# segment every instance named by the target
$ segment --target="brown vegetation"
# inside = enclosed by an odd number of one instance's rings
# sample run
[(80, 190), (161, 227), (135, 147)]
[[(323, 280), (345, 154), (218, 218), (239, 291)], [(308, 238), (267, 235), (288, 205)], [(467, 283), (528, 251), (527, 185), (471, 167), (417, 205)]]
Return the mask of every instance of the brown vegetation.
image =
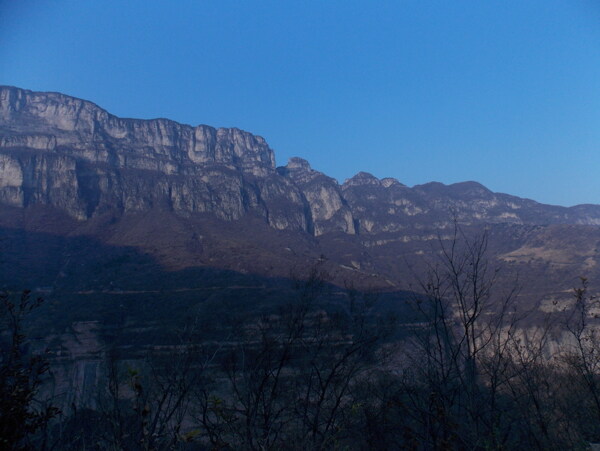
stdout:
[[(32, 378), (25, 398), (17, 403), (26, 421), (16, 424), (7, 413), (13, 402), (2, 404), (2, 430), (12, 430), (15, 434), (2, 436), (8, 450), (34, 443), (37, 448), (114, 450), (217, 449), (273, 450), (280, 449), (457, 449), (583, 449), (600, 438), (600, 376), (599, 337), (592, 323), (597, 300), (588, 295), (586, 279), (574, 292), (574, 302), (563, 310), (561, 321), (532, 330), (520, 325), (526, 312), (519, 312), (515, 300), (518, 287), (497, 286), (497, 271), (486, 258), (487, 236), (469, 239), (457, 228), (449, 246), (440, 240), (440, 256), (419, 279), (419, 294), (412, 302), (415, 318), (402, 326), (378, 309), (376, 297), (348, 289), (344, 302), (328, 303), (327, 275), (318, 263), (303, 280), (295, 283), (294, 296), (274, 310), (236, 322), (226, 329), (220, 340), (203, 339), (203, 324), (195, 323), (181, 331), (180, 346), (150, 353), (143, 363), (126, 361), (114, 352), (107, 355), (105, 378), (93, 408), (72, 408), (53, 421), (48, 435), (38, 431), (57, 411), (31, 409), (40, 379), (46, 368), (35, 356), (28, 365), (17, 364), (18, 372)], [(19, 308), (4, 302), (17, 334), (13, 336), (13, 353), (24, 343), (18, 320), (31, 308), (26, 294)], [(558, 329), (570, 337), (558, 351), (548, 355), (547, 337)]]

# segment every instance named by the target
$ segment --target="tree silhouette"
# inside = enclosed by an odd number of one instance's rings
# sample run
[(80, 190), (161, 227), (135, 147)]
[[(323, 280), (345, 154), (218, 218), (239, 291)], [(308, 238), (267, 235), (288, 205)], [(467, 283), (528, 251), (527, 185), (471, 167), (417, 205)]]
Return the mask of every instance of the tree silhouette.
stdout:
[(42, 303), (42, 298), (32, 299), (30, 291), (23, 291), (20, 297), (16, 302), (12, 300), (12, 296), (5, 292), (0, 293), (0, 319), (3, 331), (0, 337), (0, 450), (25, 450), (33, 447), (29, 442), (32, 435), (47, 425), (50, 419), (58, 413), (58, 409), (52, 406), (36, 407), (37, 396), (44, 376), (48, 371), (48, 363), (43, 355), (28, 352), (28, 344), (24, 329), (24, 321), (27, 315)]

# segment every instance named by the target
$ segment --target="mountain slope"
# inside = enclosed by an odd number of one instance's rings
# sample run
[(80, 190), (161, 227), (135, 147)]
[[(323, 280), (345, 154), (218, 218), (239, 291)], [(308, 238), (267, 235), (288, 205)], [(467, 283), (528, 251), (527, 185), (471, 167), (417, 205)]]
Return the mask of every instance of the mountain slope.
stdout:
[[(240, 130), (184, 125), (165, 119), (143, 120), (118, 118), (89, 102), (61, 94), (33, 92), (13, 87), (0, 87), (0, 226), (11, 242), (1, 283), (15, 286), (32, 280), (23, 269), (21, 277), (13, 268), (25, 268), (19, 245), (39, 256), (34, 274), (43, 274), (44, 284), (74, 291), (76, 283), (69, 284), (68, 257), (55, 255), (38, 233), (68, 238), (83, 237), (110, 247), (130, 247), (153, 259), (165, 271), (179, 271), (189, 268), (209, 268), (270, 277), (285, 277), (325, 255), (334, 282), (342, 284), (349, 280), (358, 285), (392, 290), (409, 288), (413, 273), (436, 255), (440, 245), (450, 239), (456, 222), (469, 234), (488, 229), (490, 257), (505, 271), (507, 281), (517, 271), (526, 282), (523, 296), (539, 299), (566, 292), (580, 274), (598, 280), (600, 205), (582, 205), (570, 208), (551, 206), (492, 191), (473, 181), (448, 185), (434, 182), (409, 188), (393, 178), (379, 179), (362, 171), (341, 185), (336, 180), (311, 168), (307, 161), (293, 157), (286, 166), (276, 167), (274, 153), (263, 138)], [(116, 260), (106, 271), (101, 264), (90, 270), (88, 290), (109, 290), (130, 280), (144, 278)], [(181, 277), (180, 289), (194, 283)], [(101, 252), (93, 258), (104, 261)]]

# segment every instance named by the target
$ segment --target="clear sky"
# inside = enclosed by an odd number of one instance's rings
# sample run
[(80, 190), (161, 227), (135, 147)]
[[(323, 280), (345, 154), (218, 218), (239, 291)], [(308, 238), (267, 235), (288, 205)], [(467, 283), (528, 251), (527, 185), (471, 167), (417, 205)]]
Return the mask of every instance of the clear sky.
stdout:
[(143, 118), (166, 117), (192, 125), (235, 126), (265, 137), (276, 153), (277, 165), (284, 165), (292, 155), (308, 159), (314, 168), (342, 181), (362, 170), (381, 177), (391, 176), (410, 186), (436, 180), (444, 183), (477, 180), (491, 189), (554, 204), (600, 203), (600, 2), (596, 0), (397, 0), (393, 1), (311, 0), (238, 1), (224, 0), (168, 1), (0, 0), (0, 83), (35, 90), (56, 91), (93, 101), (117, 116)]

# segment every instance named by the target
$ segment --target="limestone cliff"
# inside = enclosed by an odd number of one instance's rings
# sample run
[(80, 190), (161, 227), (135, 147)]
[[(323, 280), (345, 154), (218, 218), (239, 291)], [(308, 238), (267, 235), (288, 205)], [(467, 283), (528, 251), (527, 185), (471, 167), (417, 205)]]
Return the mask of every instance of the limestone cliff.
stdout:
[(310, 214), (311, 224), (311, 229), (316, 236), (329, 232), (339, 231), (351, 234), (355, 233), (354, 223), (352, 213), (345, 201), (337, 181), (320, 172), (313, 170), (305, 159), (297, 158), (292, 158), (285, 167), (278, 168), (279, 173), (292, 181), (301, 190)]
[[(138, 120), (117, 118), (92, 103), (55, 93), (38, 93), (10, 87), (1, 87), (0, 95), (0, 202), (21, 207), (37, 202), (59, 207), (78, 219), (85, 219), (109, 209), (136, 211), (159, 206), (183, 213), (208, 212), (227, 220), (239, 219), (250, 210), (255, 210), (277, 227), (306, 228), (300, 200), (284, 180), (267, 181), (276, 175), (273, 152), (262, 138), (237, 129), (214, 128), (203, 125), (192, 127), (164, 119)], [(268, 206), (285, 191), (290, 191), (289, 200), (300, 205), (300, 213), (292, 212), (281, 217), (276, 211), (268, 213)], [(258, 178), (264, 183), (256, 184)]]
[(464, 224), (491, 223), (534, 224), (600, 224), (600, 206), (554, 207), (503, 194), (493, 193), (477, 183), (469, 182), (447, 186), (437, 182), (410, 188), (391, 178), (380, 180), (368, 173), (360, 173), (340, 186), (337, 181), (311, 168), (307, 161), (293, 157), (285, 167), (276, 168), (274, 153), (263, 138), (235, 128), (215, 128), (204, 125), (193, 127), (165, 119), (142, 120), (118, 118), (92, 103), (57, 93), (39, 93), (11, 87), (0, 87), (0, 204), (18, 207), (43, 204), (57, 208), (82, 221), (109, 212), (138, 212), (158, 208), (185, 215), (206, 213), (227, 221), (239, 220), (249, 214), (260, 217), (275, 229), (310, 232), (314, 237), (338, 231), (350, 235), (398, 232), (407, 228), (436, 229), (447, 227), (455, 219)]

